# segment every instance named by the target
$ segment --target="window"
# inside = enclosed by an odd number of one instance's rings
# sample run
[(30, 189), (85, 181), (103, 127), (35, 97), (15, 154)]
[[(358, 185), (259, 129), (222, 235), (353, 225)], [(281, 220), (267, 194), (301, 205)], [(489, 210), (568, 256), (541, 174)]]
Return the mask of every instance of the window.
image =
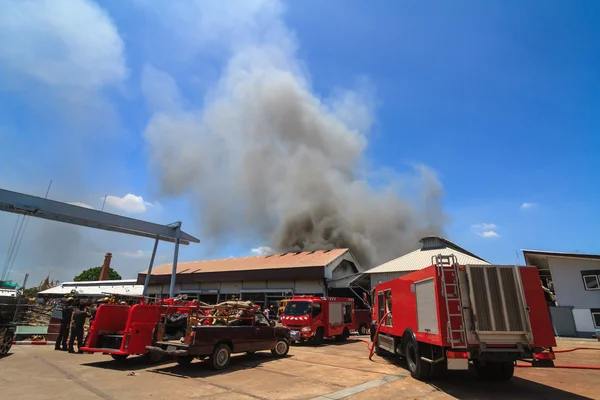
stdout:
[(389, 313), (386, 318), (385, 325), (390, 326), (392, 326), (392, 297), (391, 290), (387, 290), (385, 293), (386, 312)]
[(313, 303), (312, 317), (314, 318), (315, 317), (321, 314), (322, 309), (321, 304), (322, 303)]
[(585, 288), (587, 290), (600, 290), (600, 286), (598, 276), (596, 275), (585, 275), (583, 276)]
[(596, 329), (600, 329), (600, 309), (591, 309), (592, 318)]
[(256, 314), (255, 315), (255, 326), (270, 326), (270, 324), (269, 322), (263, 314), (258, 313)]
[(343, 320), (345, 324), (349, 324), (352, 323), (352, 306), (349, 304), (343, 306)]

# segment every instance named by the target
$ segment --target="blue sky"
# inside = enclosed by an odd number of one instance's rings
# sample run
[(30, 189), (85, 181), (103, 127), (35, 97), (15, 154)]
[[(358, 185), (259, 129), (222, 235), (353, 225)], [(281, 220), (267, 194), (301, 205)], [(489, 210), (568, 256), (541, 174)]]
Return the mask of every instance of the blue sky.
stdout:
[[(184, 220), (184, 230), (201, 238), (204, 243), (181, 250), (183, 260), (253, 254), (249, 250), (268, 244), (263, 237), (231, 232), (230, 237), (208, 241), (193, 201), (188, 195), (165, 196), (145, 133), (156, 116), (174, 106), (177, 110), (203, 109), (232, 55), (258, 40), (267, 40), (276, 47), (287, 45), (273, 25), (280, 25), (294, 40), (294, 57), (315, 98), (325, 98), (338, 88), (354, 88), (367, 81), (372, 97), (372, 120), (364, 156), (371, 171), (388, 170), (405, 175), (413, 163), (424, 164), (436, 172), (444, 190), (443, 210), (451, 219), (445, 226), (445, 237), (495, 263), (515, 263), (519, 248), (598, 253), (600, 185), (596, 176), (600, 168), (600, 5), (595, 2), (545, 1), (378, 2), (370, 3), (307, 0), (300, 2), (251, 1), (242, 7), (187, 1), (173, 3), (138, 0), (133, 2), (49, 1), (18, 2), (1, 0), (1, 9), (10, 10), (0, 17), (0, 41), (11, 44), (0, 49), (0, 187), (43, 196), (51, 179), (50, 198), (101, 208), (103, 195), (111, 195), (105, 210), (163, 223)], [(20, 280), (27, 271), (38, 281), (49, 271), (60, 280), (68, 280), (84, 267), (100, 264), (104, 251), (115, 253), (114, 267), (130, 278), (147, 264), (153, 242), (31, 220), (10, 278)], [(16, 216), (0, 215), (0, 254), (6, 254)], [(171, 246), (163, 245), (160, 263), (171, 258)]]

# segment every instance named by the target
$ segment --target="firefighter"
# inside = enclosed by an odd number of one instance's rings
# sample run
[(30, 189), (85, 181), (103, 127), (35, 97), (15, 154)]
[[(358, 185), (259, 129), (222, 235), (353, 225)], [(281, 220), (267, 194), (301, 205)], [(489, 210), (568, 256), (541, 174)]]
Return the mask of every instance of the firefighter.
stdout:
[(69, 353), (74, 353), (74, 345), (75, 339), (77, 339), (78, 353), (82, 354), (84, 352), (80, 349), (83, 347), (83, 341), (84, 327), (86, 320), (89, 316), (86, 310), (84, 304), (79, 304), (79, 310), (73, 314), (73, 322), (71, 327), (71, 331), (68, 349)]
[(72, 304), (74, 298), (70, 297), (64, 301), (62, 309), (62, 316), (59, 333), (55, 343), (55, 350), (60, 350), (67, 351), (67, 344), (69, 333), (69, 327), (71, 322), (71, 318), (73, 313), (73, 309)]

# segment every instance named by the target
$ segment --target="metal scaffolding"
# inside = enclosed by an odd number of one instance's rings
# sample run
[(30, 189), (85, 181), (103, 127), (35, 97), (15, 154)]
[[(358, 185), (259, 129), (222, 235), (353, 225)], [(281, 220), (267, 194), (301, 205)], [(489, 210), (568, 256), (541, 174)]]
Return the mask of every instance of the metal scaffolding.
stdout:
[(166, 225), (162, 225), (145, 221), (78, 206), (16, 192), (0, 189), (0, 211), (13, 213), (56, 221), (81, 226), (155, 239), (155, 242), (145, 282), (143, 295), (147, 295), (147, 289), (159, 241), (175, 243), (174, 250), (172, 276), (170, 288), (170, 297), (174, 296), (175, 281), (179, 248), (180, 244), (187, 245), (200, 242), (200, 240), (186, 233), (181, 230), (182, 222), (180, 221)]

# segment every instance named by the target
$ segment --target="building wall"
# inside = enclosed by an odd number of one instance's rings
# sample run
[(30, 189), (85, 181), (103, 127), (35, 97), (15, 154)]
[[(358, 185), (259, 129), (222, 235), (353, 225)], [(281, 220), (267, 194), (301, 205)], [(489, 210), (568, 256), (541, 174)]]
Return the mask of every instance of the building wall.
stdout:
[(594, 333), (596, 329), (600, 329), (600, 327), (595, 327), (591, 312), (592, 308), (600, 308), (600, 290), (586, 290), (583, 281), (581, 271), (586, 270), (600, 270), (600, 261), (596, 261), (579, 259), (555, 258), (548, 258), (549, 265), (557, 301), (559, 306), (568, 306), (573, 307), (572, 313), (578, 336), (588, 336)]
[(589, 270), (600, 269), (600, 261), (559, 258), (548, 258), (549, 265), (557, 301), (560, 306), (572, 306), (577, 309), (588, 309), (600, 307), (600, 290), (586, 292), (581, 273), (582, 270)]
[[(294, 294), (325, 294), (324, 283), (319, 280), (288, 280), (284, 281), (247, 281), (225, 282), (213, 282), (191, 283), (175, 284), (175, 293), (206, 290), (217, 290), (222, 294), (232, 294), (239, 295), (244, 290), (258, 291), (263, 289), (267, 292), (277, 289), (293, 290)], [(149, 295), (160, 295), (158, 294), (168, 295), (169, 291), (169, 285), (149, 285)]]

